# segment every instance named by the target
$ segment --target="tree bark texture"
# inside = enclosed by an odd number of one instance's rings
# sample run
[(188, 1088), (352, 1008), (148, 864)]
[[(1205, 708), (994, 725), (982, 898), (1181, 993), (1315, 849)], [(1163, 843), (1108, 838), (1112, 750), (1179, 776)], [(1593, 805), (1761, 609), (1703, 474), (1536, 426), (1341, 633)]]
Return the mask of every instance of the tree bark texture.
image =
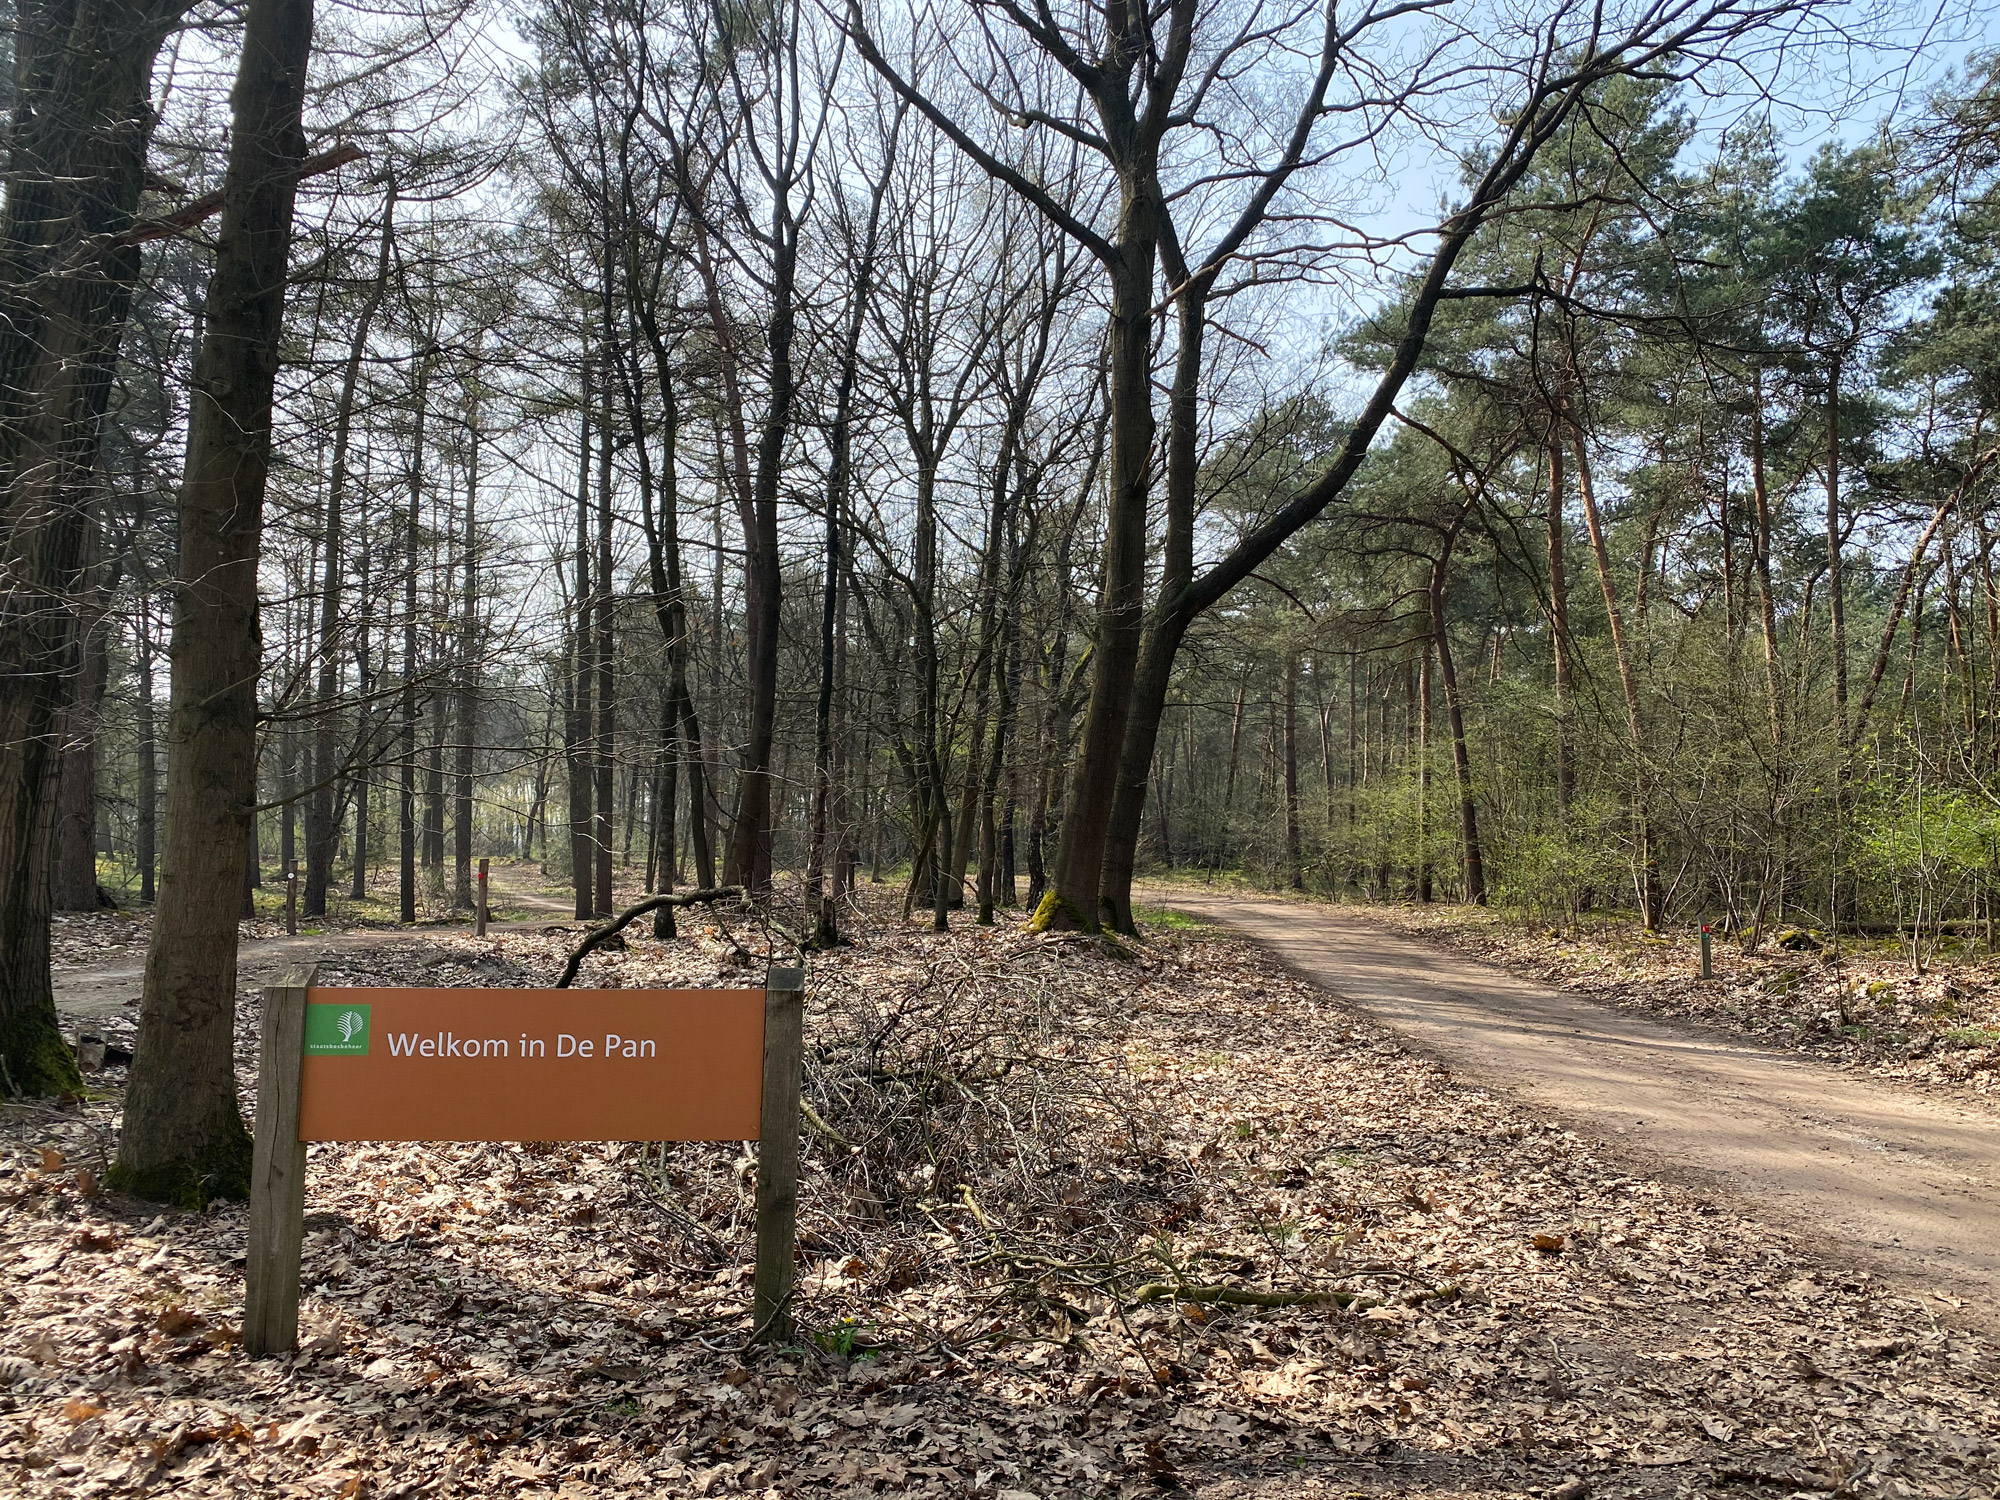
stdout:
[(149, 94), (153, 61), (182, 8), (178, 0), (20, 0), (14, 15), (15, 110), (7, 145), (4, 207), (0, 207), (0, 1064), (15, 1089), (42, 1094), (76, 1086), (77, 1072), (57, 1028), (50, 979), (49, 883), (58, 723), (76, 658), (74, 598), (85, 561), (87, 509), (113, 371), (139, 265), (138, 245), (123, 240), (138, 206), (153, 123)]
[(232, 104), (233, 120), (221, 223), (207, 295), (179, 510), (180, 549), (175, 598), (162, 892), (147, 953), (144, 997), (113, 1181), (137, 1195), (190, 1205), (247, 1192), (251, 1142), (239, 1112), (234, 1064), (238, 894), (244, 848), (255, 801), (257, 680), (261, 662), (257, 569), (294, 200), (306, 144), (301, 119), (313, 23), (313, 0), (250, 0)]

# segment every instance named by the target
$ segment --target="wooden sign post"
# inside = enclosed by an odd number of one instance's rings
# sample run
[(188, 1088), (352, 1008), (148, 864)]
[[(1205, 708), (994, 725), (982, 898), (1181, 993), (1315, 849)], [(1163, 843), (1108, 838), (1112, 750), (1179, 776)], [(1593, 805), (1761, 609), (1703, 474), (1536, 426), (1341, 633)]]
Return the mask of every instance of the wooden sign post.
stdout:
[(306, 1003), (314, 966), (288, 971), (263, 992), (262, 1031), (245, 1275), (246, 1287), (242, 1332), (246, 1352), (253, 1357), (293, 1349), (297, 1340), (306, 1145), (298, 1130)]
[(489, 903), (488, 899), (490, 866), (489, 857), (482, 857), (478, 863), (475, 903), (475, 936), (485, 937), (489, 918)]
[(756, 1206), (756, 1255), (753, 1304), (753, 1341), (782, 1343), (790, 1340), (793, 1322), (789, 1311), (795, 1276), (794, 1252), (799, 1169), (800, 1094), (802, 1081), (804, 969), (773, 969), (767, 974)]
[(265, 993), (246, 1268), (244, 1343), (252, 1357), (297, 1346), (306, 1143), (311, 1141), (758, 1140), (753, 1340), (778, 1343), (791, 1338), (803, 1034), (803, 969), (772, 968), (764, 990), (638, 991), (447, 989), (310, 989), (311, 970), (293, 972)]

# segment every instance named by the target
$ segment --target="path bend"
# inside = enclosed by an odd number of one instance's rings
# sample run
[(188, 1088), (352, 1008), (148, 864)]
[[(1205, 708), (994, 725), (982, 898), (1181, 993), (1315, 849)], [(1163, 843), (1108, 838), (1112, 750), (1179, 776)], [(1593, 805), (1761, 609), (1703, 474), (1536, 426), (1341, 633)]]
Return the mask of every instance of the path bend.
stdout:
[(1264, 947), (1297, 973), (1399, 1032), (1467, 1077), (1512, 1092), (1631, 1154), (1733, 1192), (1915, 1290), (1941, 1297), (1988, 1327), (2000, 1327), (2000, 1118), (1971, 1106), (1908, 1092), (1747, 1042), (1646, 1018), (1547, 988), (1383, 928), (1352, 909), (1303, 900), (1156, 887), (1144, 899), (1233, 927)]

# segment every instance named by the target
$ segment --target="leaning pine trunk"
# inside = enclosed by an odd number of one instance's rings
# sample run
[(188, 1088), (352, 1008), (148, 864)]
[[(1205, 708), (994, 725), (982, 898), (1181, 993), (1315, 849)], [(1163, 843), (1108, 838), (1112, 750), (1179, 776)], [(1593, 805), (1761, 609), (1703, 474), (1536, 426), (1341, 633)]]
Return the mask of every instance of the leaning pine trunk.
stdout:
[(239, 885), (255, 796), (257, 680), (260, 665), (257, 568), (294, 201), (305, 145), (301, 114), (313, 21), (312, 0), (249, 0), (238, 75), (223, 209), (198, 358), (179, 514), (180, 551), (175, 615), (162, 888), (147, 956), (143, 1005), (113, 1182), (127, 1192), (188, 1205), (247, 1192), (251, 1144), (237, 1105), (234, 1036)]

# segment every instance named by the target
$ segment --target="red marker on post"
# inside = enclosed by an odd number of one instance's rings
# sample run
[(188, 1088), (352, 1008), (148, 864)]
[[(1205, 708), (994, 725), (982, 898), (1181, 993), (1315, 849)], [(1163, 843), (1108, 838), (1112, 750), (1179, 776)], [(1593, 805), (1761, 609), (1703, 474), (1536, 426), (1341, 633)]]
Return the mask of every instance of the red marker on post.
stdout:
[(1704, 922), (1700, 928), (1700, 978), (1705, 980), (1713, 979), (1711, 956), (1711, 924)]

